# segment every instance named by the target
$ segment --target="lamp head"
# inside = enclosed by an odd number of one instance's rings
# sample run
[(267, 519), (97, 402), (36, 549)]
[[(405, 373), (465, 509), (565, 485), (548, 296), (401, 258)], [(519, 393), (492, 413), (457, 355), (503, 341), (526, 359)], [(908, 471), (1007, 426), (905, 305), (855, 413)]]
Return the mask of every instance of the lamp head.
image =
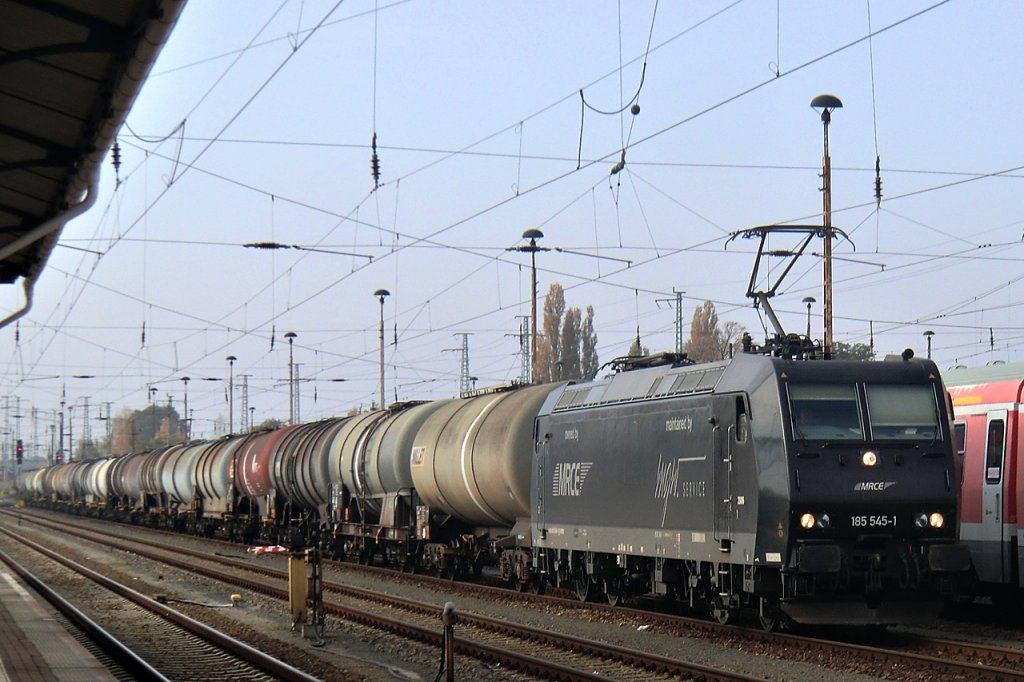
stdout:
[(816, 110), (820, 110), (821, 119), (825, 126), (829, 124), (831, 117), (831, 111), (843, 107), (841, 100), (836, 96), (829, 94), (823, 94), (812, 99), (810, 106)]

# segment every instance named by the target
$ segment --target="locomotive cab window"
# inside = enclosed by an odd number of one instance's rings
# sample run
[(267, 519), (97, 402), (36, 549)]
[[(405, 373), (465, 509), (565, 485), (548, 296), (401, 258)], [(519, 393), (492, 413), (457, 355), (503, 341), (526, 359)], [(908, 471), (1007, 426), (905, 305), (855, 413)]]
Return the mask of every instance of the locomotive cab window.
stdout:
[(749, 431), (749, 419), (744, 398), (741, 396), (737, 396), (735, 401), (736, 417), (735, 440), (739, 443), (747, 442)]
[(790, 401), (790, 410), (794, 437), (802, 439), (833, 440), (864, 440), (864, 430), (861, 421), (858, 395), (855, 384), (790, 384), (788, 388)]
[(938, 415), (938, 409), (933, 388), (928, 384), (904, 385), (869, 384), (865, 386), (872, 437), (878, 440), (935, 440), (940, 438)]

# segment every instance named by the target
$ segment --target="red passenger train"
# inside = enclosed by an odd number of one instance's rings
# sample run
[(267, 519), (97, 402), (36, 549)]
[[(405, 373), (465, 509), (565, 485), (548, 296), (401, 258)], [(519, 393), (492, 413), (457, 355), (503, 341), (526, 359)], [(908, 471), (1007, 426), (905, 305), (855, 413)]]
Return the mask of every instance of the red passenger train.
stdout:
[(1005, 588), (1024, 588), (1024, 436), (1024, 421), (1020, 418), (1024, 400), (1024, 363), (1001, 363), (978, 368), (954, 368), (943, 372), (943, 378), (952, 399), (954, 412), (954, 438), (962, 473), (961, 542), (969, 547), (980, 588), (990, 592)]

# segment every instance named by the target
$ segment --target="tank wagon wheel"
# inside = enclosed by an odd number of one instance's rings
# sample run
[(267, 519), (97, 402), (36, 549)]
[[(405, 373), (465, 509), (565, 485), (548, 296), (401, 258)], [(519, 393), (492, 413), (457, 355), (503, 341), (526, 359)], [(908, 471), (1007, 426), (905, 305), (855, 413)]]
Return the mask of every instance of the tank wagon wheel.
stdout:
[(619, 606), (624, 602), (627, 595), (627, 591), (625, 585), (625, 581), (621, 578), (610, 578), (605, 581), (605, 592), (609, 605), (613, 606)]
[(590, 600), (596, 590), (593, 580), (584, 572), (580, 572), (573, 578), (573, 586), (577, 599), (582, 602), (586, 602)]

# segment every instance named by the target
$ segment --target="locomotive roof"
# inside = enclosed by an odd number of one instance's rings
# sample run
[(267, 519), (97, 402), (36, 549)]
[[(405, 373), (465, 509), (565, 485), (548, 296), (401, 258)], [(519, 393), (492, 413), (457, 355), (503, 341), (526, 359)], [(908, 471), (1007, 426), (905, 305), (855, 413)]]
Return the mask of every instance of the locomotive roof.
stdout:
[(741, 354), (731, 359), (717, 362), (681, 366), (665, 365), (622, 372), (591, 382), (567, 386), (550, 407), (550, 412), (560, 412), (585, 407), (657, 399), (680, 395), (691, 395), (730, 391), (750, 391), (773, 375), (782, 380), (821, 381), (865, 381), (921, 382), (938, 377), (938, 372), (932, 361), (919, 359), (907, 361), (881, 361), (793, 360), (754, 354)]

